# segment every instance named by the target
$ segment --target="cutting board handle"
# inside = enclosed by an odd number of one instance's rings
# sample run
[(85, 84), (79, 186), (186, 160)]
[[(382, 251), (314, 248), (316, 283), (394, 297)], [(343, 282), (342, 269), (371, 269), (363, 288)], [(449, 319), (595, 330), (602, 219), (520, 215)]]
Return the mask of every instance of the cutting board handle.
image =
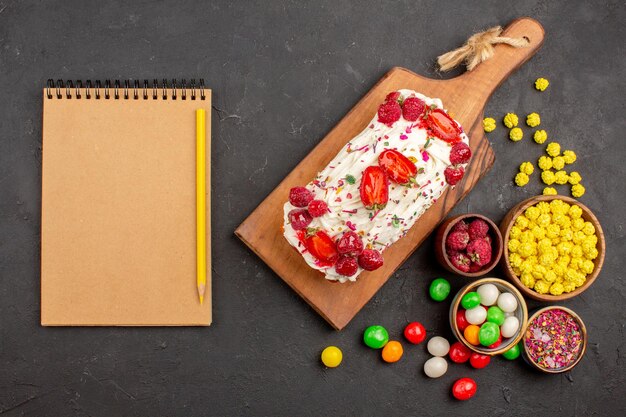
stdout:
[(463, 91), (477, 91), (476, 99), (480, 102), (486, 102), (498, 86), (513, 72), (534, 55), (543, 43), (545, 32), (541, 24), (532, 18), (526, 17), (514, 20), (504, 30), (501, 36), (516, 38), (526, 37), (530, 43), (527, 47), (517, 48), (504, 44), (495, 45), (495, 53), (493, 57), (483, 62), (471, 70), (449, 81), (459, 84), (455, 86)]

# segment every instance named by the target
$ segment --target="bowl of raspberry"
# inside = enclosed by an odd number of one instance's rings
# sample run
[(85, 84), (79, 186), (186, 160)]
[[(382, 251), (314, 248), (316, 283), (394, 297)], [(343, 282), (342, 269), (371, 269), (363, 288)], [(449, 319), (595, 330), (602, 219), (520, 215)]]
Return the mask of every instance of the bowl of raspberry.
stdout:
[(437, 259), (441, 265), (449, 271), (467, 277), (475, 278), (487, 274), (498, 264), (503, 252), (503, 240), (499, 229), (494, 222), (481, 214), (469, 213), (451, 217), (443, 222), (438, 228), (435, 240), (435, 250)]

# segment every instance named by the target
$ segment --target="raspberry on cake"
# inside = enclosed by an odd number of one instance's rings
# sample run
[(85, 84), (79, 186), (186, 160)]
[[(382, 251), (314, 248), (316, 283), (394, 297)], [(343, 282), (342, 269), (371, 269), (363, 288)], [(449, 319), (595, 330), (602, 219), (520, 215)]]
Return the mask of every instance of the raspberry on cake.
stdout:
[[(342, 282), (355, 281), (362, 272), (375, 270), (384, 265), (384, 250), (403, 237), (428, 208), (437, 201), (448, 186), (457, 184), (463, 177), (471, 155), (468, 138), (458, 123), (448, 115), (439, 99), (430, 98), (411, 90), (391, 91), (380, 105), (377, 112), (363, 131), (349, 141), (317, 176), (308, 184), (292, 189), (284, 208), (284, 237), (299, 252), (310, 267), (319, 270), (329, 280)], [(471, 255), (458, 260), (464, 269), (471, 267)], [(468, 224), (458, 228), (468, 237)]]

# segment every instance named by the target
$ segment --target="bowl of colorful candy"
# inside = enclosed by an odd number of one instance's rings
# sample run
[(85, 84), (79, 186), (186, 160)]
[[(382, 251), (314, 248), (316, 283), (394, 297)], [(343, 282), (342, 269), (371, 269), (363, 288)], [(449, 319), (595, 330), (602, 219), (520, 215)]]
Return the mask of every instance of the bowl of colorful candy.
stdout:
[(435, 253), (440, 264), (449, 271), (467, 277), (478, 277), (484, 275), (490, 271), (499, 263), (503, 250), (502, 237), (498, 228), (491, 220), (484, 216), (470, 213), (451, 217), (442, 223), (438, 229), (435, 240)]
[(537, 310), (532, 314), (528, 321), (528, 325), (524, 333), (522, 342), (524, 359), (534, 368), (543, 372), (552, 374), (565, 372), (570, 370), (578, 364), (584, 355), (587, 344), (587, 332), (583, 321), (573, 310), (560, 306), (551, 306)]
[(501, 354), (512, 348), (522, 339), (527, 322), (528, 315), (527, 306), (521, 293), (511, 284), (504, 280), (496, 278), (483, 278), (468, 284), (461, 289), (452, 300), (449, 319), (453, 333), (457, 339), (471, 350), (482, 355), (494, 355)]
[(501, 262), (506, 276), (524, 295), (537, 300), (554, 302), (571, 298), (585, 291), (595, 280), (599, 274), (605, 257), (605, 241), (600, 223), (590, 209), (576, 200), (565, 196), (536, 196), (521, 202), (510, 210), (503, 219), (500, 228), (504, 244), (504, 250)]

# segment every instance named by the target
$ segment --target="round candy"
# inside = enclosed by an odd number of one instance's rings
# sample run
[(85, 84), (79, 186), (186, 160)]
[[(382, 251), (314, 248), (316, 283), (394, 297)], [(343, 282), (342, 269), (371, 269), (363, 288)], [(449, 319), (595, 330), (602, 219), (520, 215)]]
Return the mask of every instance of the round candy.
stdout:
[(470, 349), (460, 342), (457, 341), (450, 346), (449, 356), (452, 361), (456, 363), (464, 363), (468, 361), (472, 353)]
[(476, 307), (480, 305), (480, 297), (477, 292), (469, 292), (463, 296), (461, 300), (461, 304), (464, 309), (470, 309)]
[(481, 369), (485, 367), (490, 363), (491, 358), (492, 357), (488, 355), (484, 355), (476, 353), (472, 353), (469, 360), (472, 367), (476, 369)]
[(467, 326), (463, 333), (465, 338), (470, 344), (474, 345), (478, 345), (479, 343), (479, 335), (480, 327), (476, 325), (470, 324), (472, 325)]
[(387, 330), (382, 326), (378, 325), (374, 325), (369, 327), (364, 331), (363, 338), (365, 344), (369, 347), (373, 349), (379, 349), (383, 347), (388, 342), (389, 338)]
[(403, 354), (403, 348), (399, 341), (389, 341), (382, 350), (382, 358), (385, 362), (392, 363), (399, 361)]
[(506, 318), (503, 324), (500, 329), (502, 336), (506, 338), (513, 337), (517, 332), (519, 328), (519, 321), (516, 316), (511, 316)]
[(491, 306), (487, 311), (487, 316), (486, 318), (488, 322), (496, 323), (499, 327), (500, 326), (504, 323), (505, 319), (505, 314), (499, 307), (495, 306)]
[(501, 345), (502, 341), (502, 336), (500, 333), (500, 335), (496, 341), (492, 344), (488, 346), (488, 348), (493, 349), (494, 349)]
[(459, 400), (467, 400), (471, 398), (475, 395), (477, 388), (477, 384), (473, 379), (469, 378), (461, 378), (455, 382), (452, 388), (452, 393), (455, 398)]
[(476, 292), (480, 295), (481, 304), (486, 306), (490, 306), (494, 305), (497, 301), (498, 297), (500, 293), (498, 289), (494, 284), (489, 283), (479, 286)]
[(491, 344), (495, 343), (500, 335), (500, 329), (498, 325), (494, 323), (489, 322), (485, 322), (480, 328), (479, 335), (479, 340), (481, 345), (486, 346), (493, 345)]
[(433, 378), (438, 378), (445, 374), (448, 367), (447, 362), (444, 358), (440, 357), (433, 357), (429, 359), (424, 363), (424, 372), (428, 377)]
[(340, 365), (342, 361), (342, 351), (338, 347), (334, 346), (328, 346), (322, 351), (321, 356), (321, 360), (324, 365), (329, 368), (334, 368)]
[(517, 300), (513, 294), (506, 292), (508, 293), (503, 293), (499, 295), (497, 302), (498, 307), (505, 312), (514, 312), (517, 308), (518, 304)]
[(468, 323), (465, 314), (466, 310), (462, 309), (458, 309), (456, 315), (456, 324), (460, 331), (464, 331), (465, 329), (470, 323)]
[(468, 323), (478, 325), (484, 323), (487, 316), (487, 312), (484, 307), (479, 305), (473, 308), (469, 309), (465, 311), (465, 316)]
[(503, 353), (502, 356), (507, 359), (509, 360), (513, 360), (517, 359), (520, 355), (521, 351), (520, 344), (516, 344), (508, 350)]
[(443, 357), (449, 353), (450, 346), (449, 342), (444, 338), (439, 336), (435, 336), (428, 341), (427, 348), (428, 352), (432, 355), (438, 357)]
[(418, 344), (424, 341), (426, 337), (426, 331), (424, 327), (421, 323), (417, 322), (411, 322), (405, 327), (404, 332), (405, 337), (410, 343), (414, 344)]
[(430, 297), (434, 300), (439, 302), (445, 300), (448, 296), (450, 292), (451, 288), (450, 284), (446, 279), (442, 278), (438, 278), (433, 280), (431, 284), (429, 289)]

